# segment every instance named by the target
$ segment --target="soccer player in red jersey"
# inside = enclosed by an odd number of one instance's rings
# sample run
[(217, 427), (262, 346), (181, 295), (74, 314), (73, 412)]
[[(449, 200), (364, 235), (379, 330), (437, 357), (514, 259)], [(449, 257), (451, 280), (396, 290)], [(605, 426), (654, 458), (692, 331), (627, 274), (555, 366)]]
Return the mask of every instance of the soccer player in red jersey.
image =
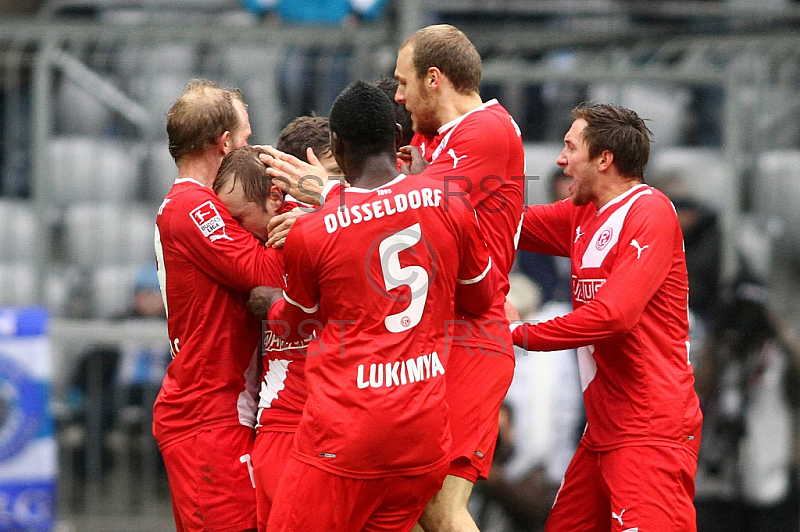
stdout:
[(588, 424), (580, 445), (570, 465), (546, 525), (547, 532), (584, 530), (605, 531), (695, 531), (696, 527), (693, 500), (702, 417), (689, 358), (688, 285), (682, 235), (675, 209), (665, 195), (642, 182), (651, 142), (646, 124), (632, 111), (614, 105), (581, 105), (573, 111), (574, 122), (564, 138), (565, 146), (557, 162), (573, 180), (568, 199), (549, 205), (537, 205), (526, 208), (519, 249), (571, 257), (573, 313), (534, 325), (514, 325), (514, 344), (537, 351), (577, 348)]
[[(265, 531), (273, 500), (284, 468), (289, 459), (295, 432), (300, 421), (307, 395), (304, 370), (308, 340), (304, 339), (293, 342), (286, 342), (266, 327), (263, 332), (262, 372), (256, 426), (257, 433), (252, 453), (256, 490), (258, 529)], [(341, 176), (341, 171), (330, 150), (330, 130), (327, 118), (318, 116), (303, 116), (295, 119), (282, 130), (276, 148), (302, 160), (306, 160), (306, 150), (310, 147), (329, 176)], [(284, 211), (288, 211), (273, 218), (269, 225), (278, 227), (291, 216), (292, 223), (298, 214), (290, 210), (300, 204), (288, 195), (284, 203)], [(257, 310), (258, 288), (251, 293), (250, 308), (259, 316), (266, 317), (267, 308)], [(273, 243), (282, 246), (281, 238), (276, 238)], [(283, 259), (281, 250), (281, 267)]]
[(300, 217), (287, 238), (284, 255), (287, 278), (284, 298), (270, 308), (270, 322), (279, 327), (289, 324), (293, 333), (312, 319), (325, 324), (319, 336), (310, 343), (306, 363), (308, 398), (295, 438), (294, 449), (279, 486), (268, 525), (270, 531), (309, 530), (410, 530), (429, 499), (441, 486), (449, 466), (450, 435), (445, 390), (445, 367), (441, 356), (448, 348), (447, 324), (453, 320), (455, 300), (471, 312), (480, 313), (491, 304), (495, 290), (491, 261), (473, 213), (460, 200), (447, 198), (441, 181), (397, 174), (395, 154), (398, 135), (390, 99), (377, 88), (358, 81), (339, 95), (331, 110), (332, 150), (351, 186), (332, 190), (320, 211)]
[(481, 59), (471, 42), (460, 30), (448, 25), (436, 25), (421, 29), (408, 38), (398, 52), (395, 76), (400, 83), (395, 98), (410, 111), (417, 140), (427, 138), (424, 157), (431, 162), (421, 175), (441, 180), (450, 191), (462, 191), (464, 198), (475, 211), (500, 279), (491, 309), (478, 317), (462, 314), (458, 316), (454, 342), (447, 364), (447, 400), (450, 407), (453, 442), (450, 471), (443, 489), (429, 504), (419, 523), (427, 530), (478, 530), (466, 508), (474, 481), (488, 476), (497, 436), (499, 409), (513, 376), (514, 356), (504, 305), (509, 286), (508, 277), (516, 251), (515, 239), (522, 217), (525, 162), (520, 130), (508, 112), (495, 100), (483, 102), (478, 91), (481, 72)]
[(153, 409), (153, 432), (163, 456), (169, 480), (177, 531), (233, 531), (256, 529), (255, 494), (252, 481), (250, 454), (254, 437), (256, 368), (260, 323), (246, 308), (249, 292), (254, 286), (281, 283), (281, 271), (274, 252), (265, 248), (239, 224), (248, 227), (266, 209), (274, 209), (266, 195), (269, 185), (255, 193), (257, 204), (253, 207), (233, 189), (235, 207), (230, 210), (211, 189), (219, 169), (225, 174), (225, 160), (233, 164), (232, 172), (251, 170), (265, 175), (255, 153), (245, 148), (234, 150), (246, 145), (250, 130), (246, 109), (238, 91), (226, 90), (211, 82), (194, 81), (169, 110), (167, 124), (170, 150), (178, 167), (178, 178), (159, 208), (156, 220), (155, 244), (159, 281), (167, 314), (168, 333), (173, 357)]

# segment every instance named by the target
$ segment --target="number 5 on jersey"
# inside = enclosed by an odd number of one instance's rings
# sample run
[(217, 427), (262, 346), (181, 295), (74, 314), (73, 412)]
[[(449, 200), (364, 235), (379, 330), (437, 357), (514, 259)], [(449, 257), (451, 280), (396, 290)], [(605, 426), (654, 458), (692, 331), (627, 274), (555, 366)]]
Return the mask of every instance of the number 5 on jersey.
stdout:
[(417, 244), (422, 238), (420, 225), (418, 223), (385, 238), (379, 245), (379, 251), (384, 284), (387, 291), (404, 286), (409, 286), (411, 293), (411, 301), (408, 307), (400, 312), (386, 317), (384, 322), (388, 332), (397, 333), (405, 331), (417, 325), (421, 320), (427, 298), (429, 277), (427, 271), (420, 265), (400, 266), (399, 253)]

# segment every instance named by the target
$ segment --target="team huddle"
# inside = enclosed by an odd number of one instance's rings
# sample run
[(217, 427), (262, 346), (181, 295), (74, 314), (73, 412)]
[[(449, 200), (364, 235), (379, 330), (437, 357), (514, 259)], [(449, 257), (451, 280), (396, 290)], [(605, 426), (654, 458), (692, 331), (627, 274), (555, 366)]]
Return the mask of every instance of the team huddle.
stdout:
[[(519, 126), (496, 100), (483, 102), (479, 94), (482, 60), (466, 36), (451, 25), (425, 27), (408, 38), (398, 52), (394, 84), (354, 82), (338, 96), (327, 117), (300, 117), (286, 126), (275, 148), (248, 146), (249, 120), (242, 94), (205, 81), (192, 82), (166, 115), (169, 145), (179, 176), (157, 212), (155, 239), (157, 263), (173, 358), (154, 407), (153, 430), (167, 470), (177, 530), (250, 531), (477, 531), (466, 505), (475, 482), (488, 477), (497, 438), (498, 413), (514, 374), (514, 345), (541, 351), (578, 347), (588, 425), (549, 517), (547, 531), (695, 530), (693, 500), (701, 417), (688, 356), (688, 285), (680, 227), (669, 199), (642, 181), (649, 153), (649, 131), (635, 112), (611, 105), (579, 105), (557, 162), (573, 180), (569, 199), (552, 205), (524, 206), (525, 159)], [(573, 313), (538, 324), (522, 324), (506, 298), (516, 249), (572, 257)], [(400, 125), (409, 115), (414, 135)]]

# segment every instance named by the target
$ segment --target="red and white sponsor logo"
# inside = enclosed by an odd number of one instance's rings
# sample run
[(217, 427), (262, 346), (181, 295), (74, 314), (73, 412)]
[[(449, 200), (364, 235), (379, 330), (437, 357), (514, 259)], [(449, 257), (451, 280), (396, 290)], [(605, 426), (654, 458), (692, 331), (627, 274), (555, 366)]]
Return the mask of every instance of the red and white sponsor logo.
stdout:
[(613, 230), (609, 227), (604, 227), (600, 233), (595, 244), (597, 250), (601, 251), (608, 245), (612, 238), (613, 234)]
[(598, 290), (606, 281), (606, 279), (581, 279), (573, 277), (572, 281), (573, 295), (575, 300), (580, 302), (587, 303), (594, 299)]
[(215, 205), (209, 200), (199, 206), (190, 212), (190, 216), (205, 237), (208, 237), (213, 242), (220, 239), (226, 239), (231, 240), (225, 232), (225, 224)]
[(263, 344), (263, 353), (261, 354), (271, 351), (282, 351), (289, 350), (306, 349), (311, 341), (317, 336), (315, 334), (310, 338), (292, 342), (286, 342), (273, 332), (270, 330), (264, 331)]

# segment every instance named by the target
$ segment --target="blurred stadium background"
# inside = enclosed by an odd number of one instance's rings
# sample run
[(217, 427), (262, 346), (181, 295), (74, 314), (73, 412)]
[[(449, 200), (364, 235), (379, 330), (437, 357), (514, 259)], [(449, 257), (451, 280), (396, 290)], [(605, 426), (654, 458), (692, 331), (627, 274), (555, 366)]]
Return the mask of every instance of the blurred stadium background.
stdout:
[(158, 342), (166, 338), (164, 323), (113, 320), (128, 310), (139, 267), (152, 259), (152, 228), (156, 210), (177, 172), (167, 150), (164, 113), (191, 77), (203, 77), (241, 88), (249, 104), (254, 143), (274, 143), (280, 130), (294, 115), (315, 111), (326, 115), (331, 99), (349, 80), (392, 76), (396, 49), (406, 36), (426, 24), (443, 21), (457, 25), (472, 39), (484, 59), (482, 96), (499, 98), (520, 124), (526, 145), (529, 177), (528, 202), (547, 200), (546, 177), (553, 171), (573, 105), (587, 99), (620, 103), (648, 118), (655, 137), (647, 180), (704, 203), (717, 212), (722, 228), (720, 271), (724, 282), (746, 269), (771, 289), (772, 306), (797, 329), (800, 318), (800, 36), (800, 3), (783, 0), (674, 1), (576, 0), (389, 0), (375, 20), (348, 19), (346, 25), (301, 25), (251, 13), (237, 0), (0, 0), (0, 305), (42, 305), (49, 311), (54, 371), (53, 400), (59, 456), (58, 530), (159, 530), (171, 527), (169, 500), (150, 433), (148, 408), (127, 404), (119, 394), (113, 399), (118, 419), (112, 432), (104, 431), (100, 405), (76, 415), (68, 393), (79, 359), (89, 345)]

